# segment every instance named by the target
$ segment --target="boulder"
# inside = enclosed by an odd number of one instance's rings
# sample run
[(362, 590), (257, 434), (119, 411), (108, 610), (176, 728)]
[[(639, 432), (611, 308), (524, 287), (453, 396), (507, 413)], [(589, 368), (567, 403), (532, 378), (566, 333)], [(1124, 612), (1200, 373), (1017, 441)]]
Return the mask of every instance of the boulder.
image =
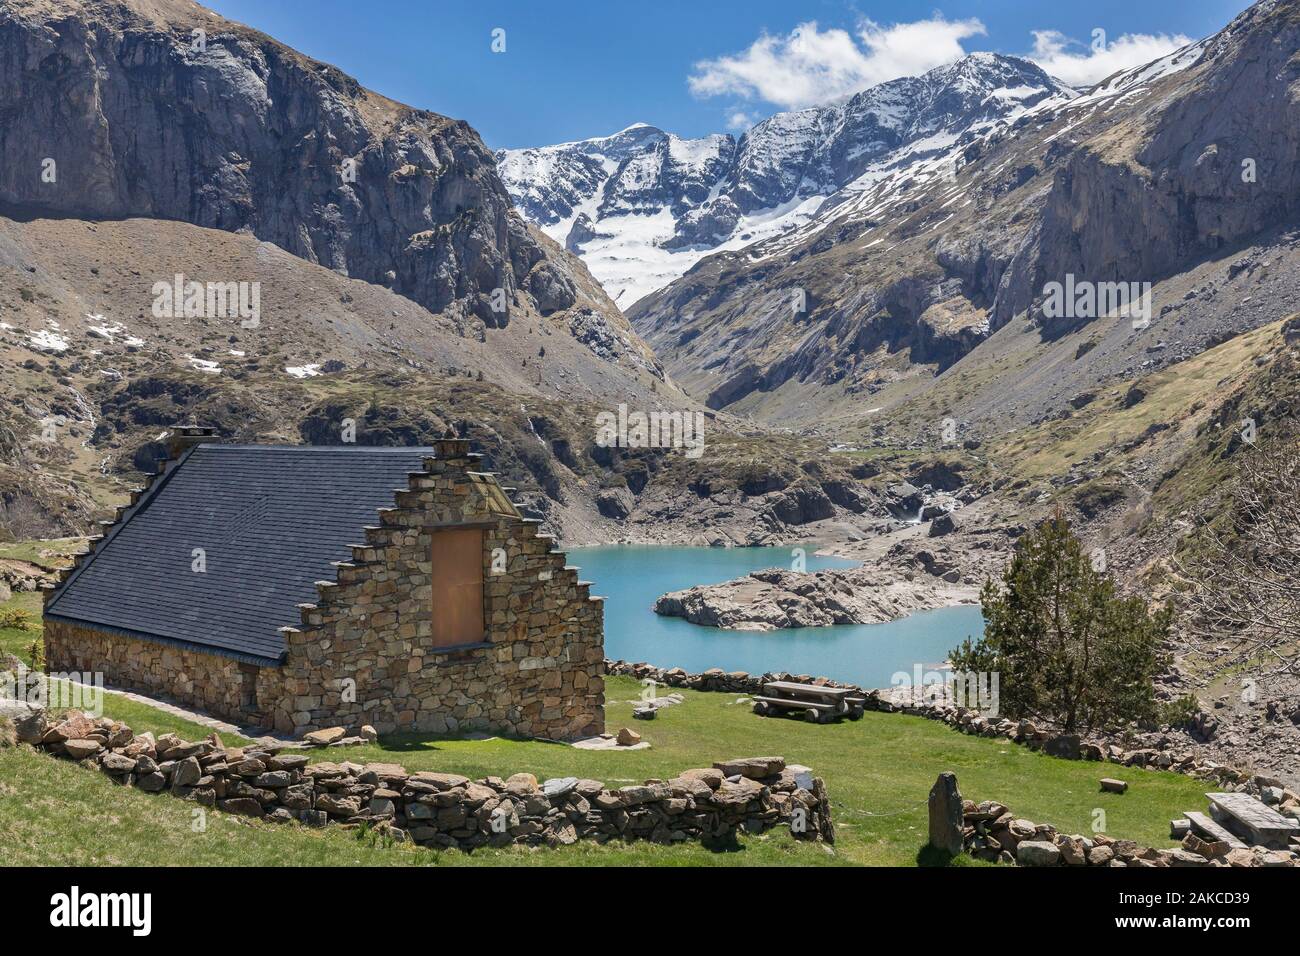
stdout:
[(173, 770), (172, 783), (177, 786), (193, 786), (203, 775), (203, 771), (197, 758), (190, 756), (178, 762)]
[(38, 709), (27, 714), (12, 717), (18, 742), (35, 745), (40, 742), (48, 727), (48, 719), (44, 711)]
[(281, 754), (269, 758), (266, 762), (267, 769), (273, 771), (301, 769), (307, 765), (310, 759), (308, 756), (300, 754)]
[(1128, 788), (1127, 782), (1113, 778), (1102, 778), (1100, 781), (1101, 790), (1118, 794), (1122, 794), (1126, 792)]
[(1062, 861), (1067, 865), (1076, 866), (1086, 865), (1086, 850), (1082, 838), (1062, 835), (1058, 835), (1055, 843), (1060, 852)]
[(259, 758), (255, 757), (247, 757), (230, 765), (230, 770), (237, 775), (244, 777), (255, 777), (266, 771), (266, 762)]
[(218, 801), (218, 808), (229, 813), (259, 818), (263, 817), (265, 813), (261, 803), (256, 799), (248, 797), (236, 797)]
[(542, 783), (542, 793), (552, 799), (563, 797), (576, 790), (579, 780), (575, 777), (565, 777), (563, 778), (550, 778)]
[(750, 801), (758, 797), (763, 789), (753, 781), (743, 777), (737, 782), (725, 782), (707, 798), (708, 802), (722, 809), (741, 810), (745, 808)]
[(325, 746), (342, 739), (346, 736), (346, 730), (341, 727), (333, 727), (307, 733), (302, 739), (311, 746)]
[(938, 777), (929, 794), (929, 844), (954, 856), (962, 852), (963, 846), (963, 800), (958, 789), (956, 775), (951, 772), (943, 772)]
[[(15, 722), (41, 712), (41, 708), (37, 705), (21, 700), (0, 696), (0, 717), (7, 718)], [(0, 687), (4, 686), (4, 677), (0, 676)], [(0, 675), (4, 674), (4, 668), (0, 663)]]
[(928, 536), (933, 537), (946, 536), (959, 530), (959, 522), (951, 512), (943, 512), (931, 521)]
[(1201, 867), (1209, 865), (1208, 858), (1183, 849), (1177, 849), (1165, 852), (1164, 856), (1169, 866), (1174, 867)]
[(1114, 859), (1115, 854), (1111, 847), (1103, 845), (1097, 845), (1088, 850), (1087, 855), (1087, 861), (1089, 865), (1098, 866), (1104, 866), (1110, 864)]
[(101, 759), (101, 767), (105, 772), (113, 774), (126, 774), (134, 771), (136, 767), (136, 759), (127, 756), (110, 752), (106, 752)]
[(416, 785), (412, 788), (429, 792), (437, 792), (449, 790), (455, 787), (462, 787), (469, 783), (469, 778), (457, 774), (441, 773), (429, 771), (420, 771), (410, 775), (407, 780), (408, 785)]
[(1226, 854), (1225, 859), (1229, 866), (1238, 868), (1249, 867), (1253, 867), (1255, 863), (1254, 853), (1249, 849), (1245, 848), (1237, 848), (1231, 850)]
[(641, 742), (641, 735), (630, 729), (625, 727), (619, 730), (616, 738), (617, 742), (620, 746), (631, 746)]
[(1193, 833), (1189, 833), (1182, 839), (1182, 848), (1187, 851), (1204, 857), (1208, 859), (1214, 859), (1227, 856), (1233, 847), (1225, 840), (1208, 841)]
[[(277, 771), (269, 770), (257, 776), (253, 781), (255, 786), (262, 788), (269, 788), (276, 789), (289, 786), (293, 781), (293, 774), (289, 771)], [(177, 782), (180, 782), (179, 769)]]
[(352, 817), (361, 811), (361, 798), (357, 796), (347, 796), (330, 793), (322, 793), (317, 795), (315, 802), (316, 809), (324, 811), (331, 816), (342, 817)]
[(530, 773), (516, 773), (505, 780), (505, 788), (507, 792), (517, 795), (524, 795), (536, 792), (538, 788), (538, 782), (536, 776)]
[(391, 763), (367, 763), (359, 777), (361, 783), (377, 784), (382, 781), (397, 784), (407, 780), (410, 775), (406, 769), (400, 765)]
[(1018, 863), (1023, 866), (1055, 866), (1061, 862), (1061, 851), (1053, 842), (1029, 840), (1021, 842), (1016, 849), (1016, 858)]
[(96, 755), (102, 748), (101, 742), (94, 739), (70, 739), (63, 742), (63, 746), (70, 757), (75, 760), (81, 760)]
[(717, 790), (725, 780), (723, 773), (715, 768), (703, 768), (701, 769), (689, 769), (679, 774), (679, 779), (690, 781), (691, 780), (702, 782), (713, 790)]
[(598, 493), (595, 500), (600, 515), (617, 520), (625, 519), (631, 512), (634, 502), (632, 495), (624, 490), (616, 490), (608, 489)]
[(42, 743), (60, 743), (70, 739), (84, 739), (95, 730), (95, 723), (91, 718), (83, 714), (76, 714), (46, 730), (42, 737)]
[(1043, 752), (1051, 756), (1066, 759), (1076, 760), (1080, 758), (1080, 737), (1075, 734), (1060, 734), (1048, 738), (1043, 744)]
[(713, 767), (725, 777), (739, 776), (751, 779), (758, 780), (778, 774), (785, 769), (785, 758), (778, 756), (739, 758), (715, 763)]

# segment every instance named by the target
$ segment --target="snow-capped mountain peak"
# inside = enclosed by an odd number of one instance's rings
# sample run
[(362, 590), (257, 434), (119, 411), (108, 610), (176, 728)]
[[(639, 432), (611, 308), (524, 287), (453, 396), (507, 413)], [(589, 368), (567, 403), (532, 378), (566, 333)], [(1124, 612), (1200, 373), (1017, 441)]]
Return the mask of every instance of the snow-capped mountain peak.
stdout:
[(538, 148), (499, 151), (497, 158), (502, 178), (523, 215), (580, 256), (618, 304), (623, 307), (678, 278), (705, 255), (785, 235), (810, 221), (828, 199), (873, 171), (927, 159), (956, 150), (971, 138), (1008, 126), (1028, 110), (1067, 101), (1078, 95), (1027, 60), (978, 52), (917, 77), (902, 77), (859, 92), (842, 103), (776, 114), (751, 127), (739, 140), (722, 133), (689, 140), (645, 124), (636, 124), (610, 136)]

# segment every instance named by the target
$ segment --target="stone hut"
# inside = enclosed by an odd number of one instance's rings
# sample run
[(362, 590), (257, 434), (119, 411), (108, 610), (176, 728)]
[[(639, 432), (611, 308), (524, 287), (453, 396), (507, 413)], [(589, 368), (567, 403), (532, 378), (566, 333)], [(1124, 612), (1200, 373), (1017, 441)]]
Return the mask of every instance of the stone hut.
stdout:
[(107, 685), (171, 699), (226, 719), (294, 734), (332, 726), (374, 726), (380, 733), (489, 731), (564, 740), (604, 731), (603, 606), (534, 519), (524, 518), (463, 439), (447, 438), (425, 448), (341, 446), (269, 446), (214, 443), (209, 429), (187, 428), (173, 432), (170, 456), (45, 597), (45, 654), (50, 671), (100, 672)]

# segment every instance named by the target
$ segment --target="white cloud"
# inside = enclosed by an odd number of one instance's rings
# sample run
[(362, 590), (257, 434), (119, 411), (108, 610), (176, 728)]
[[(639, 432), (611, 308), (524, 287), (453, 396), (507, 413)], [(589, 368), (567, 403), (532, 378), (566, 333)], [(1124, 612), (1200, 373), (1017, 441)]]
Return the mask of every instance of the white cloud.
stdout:
[(865, 19), (854, 35), (837, 27), (822, 31), (814, 20), (800, 24), (786, 36), (761, 35), (746, 51), (698, 62), (687, 82), (696, 96), (736, 95), (764, 100), (785, 109), (797, 109), (837, 100), (873, 85), (905, 75), (916, 75), (966, 55), (961, 41), (987, 32), (979, 19), (951, 21), (938, 14), (931, 19), (883, 26)]
[(743, 131), (753, 126), (755, 121), (749, 114), (743, 111), (738, 110), (731, 113), (728, 118), (727, 123), (728, 128), (734, 131)]
[(1033, 30), (1034, 50), (1028, 57), (1053, 76), (1072, 86), (1084, 86), (1093, 84), (1116, 72), (1145, 64), (1168, 54), (1193, 41), (1183, 34), (1125, 34), (1107, 44), (1102, 35), (1092, 46), (1079, 43), (1054, 30)]

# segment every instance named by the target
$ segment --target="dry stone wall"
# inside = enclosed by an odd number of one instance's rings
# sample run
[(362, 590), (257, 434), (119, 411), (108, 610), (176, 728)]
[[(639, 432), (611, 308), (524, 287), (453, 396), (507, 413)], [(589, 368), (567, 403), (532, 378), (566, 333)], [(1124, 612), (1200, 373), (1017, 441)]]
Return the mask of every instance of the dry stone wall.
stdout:
[(931, 792), (929, 803), (929, 844), (952, 854), (965, 852), (981, 860), (1033, 867), (1057, 867), (1159, 868), (1176, 867), (1300, 867), (1300, 853), (1261, 848), (1232, 847), (1226, 842), (1204, 840), (1189, 833), (1177, 848), (1156, 848), (1099, 833), (1088, 836), (1060, 832), (1054, 826), (1016, 817), (1007, 806), (996, 801), (976, 802), (962, 799), (954, 774), (941, 774)]
[(674, 778), (610, 789), (598, 781), (568, 777), (541, 781), (527, 773), (473, 780), (455, 773), (407, 770), (396, 763), (311, 763), (309, 756), (268, 740), (244, 748), (226, 747), (215, 734), (201, 742), (184, 741), (175, 735), (134, 734), (126, 724), (76, 713), (54, 721), (39, 710), (15, 721), (18, 739), (55, 756), (95, 765), (117, 783), (185, 799), (222, 811), (265, 820), (321, 826), (333, 823), (370, 826), (395, 840), (436, 847), (469, 849), (512, 844), (559, 846), (581, 841), (644, 840), (667, 844), (689, 841), (727, 841), (740, 832), (757, 833), (784, 826), (799, 840), (834, 842), (830, 803), (822, 780), (806, 768), (791, 766), (780, 756), (743, 758), (683, 772)]
[(268, 667), (242, 670), (238, 661), (173, 645), (127, 637), (59, 620), (47, 619), (44, 623), (44, 641), (50, 672), (99, 672), (108, 684), (178, 701), (209, 714), (242, 723), (251, 715), (241, 707), (247, 682), (256, 681), (257, 700), (275, 700), (281, 693), (281, 669)]

